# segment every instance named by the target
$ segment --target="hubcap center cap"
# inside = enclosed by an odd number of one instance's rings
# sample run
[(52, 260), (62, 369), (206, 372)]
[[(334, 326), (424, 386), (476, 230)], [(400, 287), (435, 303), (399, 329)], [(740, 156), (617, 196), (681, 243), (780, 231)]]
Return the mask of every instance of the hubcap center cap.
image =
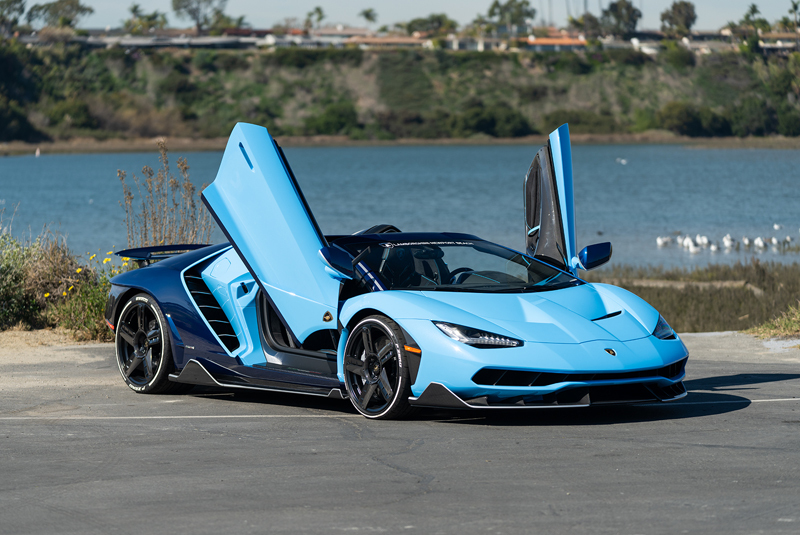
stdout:
[(138, 331), (134, 337), (134, 349), (138, 355), (142, 355), (148, 351), (149, 347), (149, 342), (146, 335), (143, 331)]
[(366, 377), (367, 376), (369, 382), (376, 382), (379, 380), (382, 368), (379, 360), (375, 357), (369, 357), (365, 364)]

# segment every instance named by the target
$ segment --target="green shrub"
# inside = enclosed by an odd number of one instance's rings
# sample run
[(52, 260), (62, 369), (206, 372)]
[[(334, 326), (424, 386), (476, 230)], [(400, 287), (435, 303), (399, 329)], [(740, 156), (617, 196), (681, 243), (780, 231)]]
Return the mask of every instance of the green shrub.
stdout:
[(794, 108), (787, 105), (777, 114), (777, 130), (779, 134), (786, 136), (793, 137), (800, 136), (800, 113)]
[(684, 102), (673, 101), (668, 103), (656, 114), (656, 118), (661, 128), (669, 130), (679, 134), (693, 137), (710, 136), (727, 136), (731, 134), (730, 125), (725, 117), (716, 113), (708, 107), (697, 107), (692, 104)]
[(793, 91), (793, 83), (796, 79), (788, 69), (782, 69), (777, 73), (772, 75), (768, 82), (768, 87), (771, 93), (780, 99), (785, 99), (787, 95)]
[(15, 326), (21, 322), (28, 325), (34, 325), (38, 323), (40, 310), (33, 296), (25, 291), (25, 267), (33, 251), (25, 247), (8, 233), (4, 231), (0, 236), (0, 330)]
[(97, 122), (91, 114), (88, 105), (84, 102), (75, 99), (71, 99), (58, 102), (49, 109), (47, 114), (49, 119), (55, 124), (62, 124), (77, 128), (96, 128)]
[(696, 66), (696, 59), (695, 55), (691, 50), (679, 45), (673, 41), (667, 41), (665, 44), (665, 50), (660, 55), (666, 64), (678, 69), (682, 69)]
[(629, 49), (610, 49), (605, 51), (605, 54), (611, 62), (624, 65), (637, 66), (641, 66), (654, 61), (649, 55), (637, 50)]
[(684, 102), (669, 102), (657, 113), (657, 118), (662, 128), (672, 131), (680, 135), (694, 136), (701, 136), (704, 134), (699, 114), (695, 106)]
[(217, 62), (220, 69), (227, 72), (238, 70), (244, 70), (249, 68), (250, 64), (247, 57), (238, 52), (233, 53), (223, 53), (218, 55)]
[(45, 138), (42, 134), (31, 125), (26, 116), (23, 109), (14, 101), (11, 101), (4, 96), (0, 94), (0, 141), (10, 141), (14, 140), (35, 141)]
[(358, 127), (358, 119), (356, 110), (352, 102), (342, 102), (329, 105), (325, 109), (320, 115), (309, 117), (305, 122), (305, 127), (310, 134), (334, 135), (338, 134), (346, 133), (350, 130)]
[(210, 72), (216, 71), (217, 67), (216, 65), (217, 53), (214, 51), (202, 49), (196, 51), (192, 60), (193, 66), (201, 71)]
[(417, 51), (400, 50), (390, 52), (380, 53), (378, 60), (378, 74), (377, 79), (381, 100), (389, 107), (397, 111), (415, 111), (420, 112), (429, 108), (434, 95), (432, 81), (423, 66), (425, 56)]
[(546, 114), (543, 119), (544, 131), (551, 131), (568, 122), (571, 133), (605, 134), (617, 132), (621, 129), (611, 114), (599, 114), (595, 112), (586, 110), (566, 110), (562, 109)]
[(731, 108), (730, 115), (731, 131), (735, 136), (744, 137), (749, 135), (758, 136), (763, 136), (775, 132), (775, 111), (762, 99), (754, 96), (750, 96), (742, 100), (740, 104)]
[(322, 49), (307, 49), (294, 47), (278, 48), (274, 52), (261, 56), (261, 64), (287, 67), (304, 68), (320, 63), (347, 64), (355, 66), (360, 66), (363, 58), (363, 50), (356, 48), (336, 49), (332, 48)]
[(548, 96), (549, 90), (547, 86), (535, 84), (517, 87), (517, 91), (520, 101), (524, 103), (529, 103), (541, 101)]
[(573, 52), (561, 52), (550, 55), (547, 61), (547, 65), (555, 72), (565, 72), (577, 75), (585, 75), (591, 73), (593, 69), (593, 65), (584, 59), (584, 58)]
[(482, 103), (474, 103), (463, 112), (455, 117), (453, 125), (453, 134), (457, 136), (467, 136), (480, 133), (495, 137), (503, 137), (508, 138), (528, 135), (534, 132), (526, 119), (516, 110), (505, 104), (497, 104), (485, 107)]

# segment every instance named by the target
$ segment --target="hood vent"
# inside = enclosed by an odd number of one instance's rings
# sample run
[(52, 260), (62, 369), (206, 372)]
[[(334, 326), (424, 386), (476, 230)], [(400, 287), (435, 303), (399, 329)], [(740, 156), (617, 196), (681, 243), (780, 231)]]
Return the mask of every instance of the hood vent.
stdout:
[(598, 321), (614, 317), (620, 315), (622, 311), (616, 311), (594, 319), (591, 321)]

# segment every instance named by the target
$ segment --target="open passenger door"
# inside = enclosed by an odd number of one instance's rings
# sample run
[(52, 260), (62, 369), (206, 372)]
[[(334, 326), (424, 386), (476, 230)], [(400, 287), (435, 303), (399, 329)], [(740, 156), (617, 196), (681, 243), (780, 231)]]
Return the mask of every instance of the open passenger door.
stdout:
[(536, 155), (525, 177), (524, 188), (526, 244), (527, 254), (557, 268), (576, 274), (579, 266), (576, 248), (573, 190), (572, 160), (568, 126), (564, 124), (550, 134), (548, 142)]
[(203, 201), (281, 318), (289, 333), (297, 343), (302, 343), (309, 334), (318, 330), (336, 328), (340, 282), (327, 270), (319, 254), (320, 249), (328, 245), (313, 216), (282, 151), (264, 127), (239, 122), (232, 131), (216, 178), (202, 193)]

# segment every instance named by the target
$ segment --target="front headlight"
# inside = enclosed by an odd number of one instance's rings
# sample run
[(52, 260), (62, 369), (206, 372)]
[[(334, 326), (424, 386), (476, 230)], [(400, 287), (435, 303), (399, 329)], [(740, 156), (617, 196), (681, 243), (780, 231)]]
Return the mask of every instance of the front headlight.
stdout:
[(658, 322), (653, 333), (654, 337), (664, 340), (671, 340), (677, 337), (675, 332), (661, 315), (659, 315)]
[(523, 341), (488, 332), (483, 331), (459, 325), (442, 322), (433, 322), (441, 331), (451, 338), (455, 340), (474, 347), (481, 348), (518, 347), (523, 346)]

